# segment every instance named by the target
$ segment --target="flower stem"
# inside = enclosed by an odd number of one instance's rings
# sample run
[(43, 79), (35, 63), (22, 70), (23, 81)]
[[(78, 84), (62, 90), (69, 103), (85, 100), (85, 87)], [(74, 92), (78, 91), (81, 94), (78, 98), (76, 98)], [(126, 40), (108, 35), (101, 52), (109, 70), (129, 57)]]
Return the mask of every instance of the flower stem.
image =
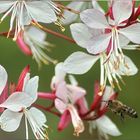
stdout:
[(50, 109), (52, 108), (48, 107), (48, 108), (37, 104), (32, 105), (38, 108), (43, 109), (45, 111), (47, 111), (59, 117), (61, 116), (61, 114)]
[(56, 95), (52, 93), (39, 92), (38, 93), (38, 97), (43, 99), (54, 100), (56, 97)]
[[(8, 37), (8, 32), (0, 32), (0, 36), (6, 37), (9, 38), (7, 37), (13, 38), (14, 37), (13, 34), (10, 34)], [(11, 32), (13, 32), (12, 30)]]
[(30, 23), (34, 26), (38, 27), (42, 30), (56, 36), (60, 38), (62, 38), (72, 43), (76, 43), (75, 42), (72, 38), (70, 38), (64, 35), (54, 31), (45, 27), (44, 27), (38, 23), (31, 22), (33, 23)]

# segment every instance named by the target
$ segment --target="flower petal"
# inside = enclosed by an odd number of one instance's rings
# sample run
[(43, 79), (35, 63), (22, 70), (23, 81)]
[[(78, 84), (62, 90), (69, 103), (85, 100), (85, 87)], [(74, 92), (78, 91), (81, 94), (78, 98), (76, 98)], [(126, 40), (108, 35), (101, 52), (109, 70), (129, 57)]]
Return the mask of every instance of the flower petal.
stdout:
[(8, 76), (6, 71), (3, 66), (0, 65), (0, 96), (5, 87), (7, 82)]
[(41, 111), (38, 109), (34, 107), (31, 107), (33, 108), (29, 108), (31, 109), (27, 111), (30, 112), (35, 120), (39, 126), (40, 128), (45, 124), (47, 120), (45, 114)]
[(12, 132), (17, 130), (20, 124), (23, 114), (24, 113), (13, 112), (7, 109), (2, 113), (2, 115), (0, 117), (1, 129), (7, 132)]
[(55, 89), (56, 87), (57, 89), (58, 84), (64, 81), (66, 74), (66, 73), (63, 69), (63, 63), (58, 63), (55, 68), (55, 75), (54, 79), (52, 79), (51, 87)]
[(31, 97), (34, 103), (37, 99), (38, 95), (37, 96), (38, 86), (39, 78), (40, 77), (36, 76), (27, 81), (26, 85), (25, 83), (24, 91), (27, 95), (28, 94), (29, 97), (30, 95), (30, 99)]
[(24, 29), (25, 24), (26, 25), (30, 25), (31, 21), (32, 21), (32, 17), (28, 15), (30, 14), (28, 12), (26, 8), (27, 7), (23, 7), (22, 11), (23, 9), (22, 14), (19, 15), (21, 16), (18, 15), (19, 20), (22, 27)]
[(92, 0), (92, 2), (93, 8), (98, 10), (105, 14), (105, 12), (102, 7), (98, 4), (97, 0)]
[(87, 42), (87, 48), (88, 52), (93, 54), (97, 54), (101, 53), (106, 50), (109, 44), (111, 37), (111, 33), (107, 33), (109, 34), (102, 34), (98, 36), (94, 37)]
[(78, 82), (74, 76), (70, 74), (69, 73), (68, 77), (71, 84), (71, 85), (76, 86), (78, 86)]
[(128, 76), (137, 74), (138, 70), (138, 69), (131, 59), (127, 56), (125, 56), (124, 59), (125, 64), (121, 65), (123, 64), (120, 65), (119, 70), (120, 71), (118, 71), (120, 75), (124, 75)]
[(86, 91), (82, 88), (77, 86), (69, 85), (67, 85), (68, 93), (67, 93), (72, 103), (75, 104), (78, 100), (86, 95)]
[(64, 81), (60, 83), (59, 84), (56, 89), (56, 96), (64, 102), (67, 103), (68, 102), (68, 98), (67, 95), (68, 91), (66, 85), (66, 83)]
[(12, 111), (17, 112), (21, 111), (23, 108), (27, 108), (28, 107), (33, 103), (33, 99), (26, 93), (22, 92), (16, 92), (12, 94), (11, 94), (6, 101), (1, 104), (0, 103), (0, 107), (8, 108), (8, 109)]
[(81, 52), (75, 52), (69, 56), (64, 62), (64, 69), (67, 73), (76, 74), (83, 74), (90, 70), (91, 68), (96, 62), (99, 58), (99, 56), (94, 56)]
[(27, 3), (26, 6), (29, 13), (35, 21), (46, 23), (51, 23), (56, 21), (57, 19), (56, 15), (55, 14), (54, 9), (48, 4), (46, 3), (48, 2), (42, 1), (32, 1), (30, 2), (25, 2)]
[(102, 131), (104, 133), (108, 134), (112, 136), (120, 136), (121, 134), (121, 133), (118, 129), (116, 125), (106, 116), (104, 116), (100, 117), (100, 118), (96, 120), (96, 122), (98, 129)]
[(116, 24), (118, 24), (126, 20), (131, 16), (132, 12), (132, 0), (126, 0), (122, 1), (116, 0), (118, 1), (114, 1), (112, 9), (113, 11), (114, 21), (115, 19)]
[[(2, 94), (0, 96), (0, 104), (2, 104), (8, 97), (8, 82), (3, 90)], [(3, 112), (4, 110), (4, 108), (0, 108), (0, 112)]]
[(7, 0), (3, 1), (4, 0), (0, 1), (0, 13), (4, 13), (5, 12), (16, 2), (14, 1), (5, 1)]
[(83, 132), (85, 128), (84, 129), (84, 125), (80, 117), (79, 116), (78, 112), (77, 111), (73, 105), (69, 104), (68, 109), (70, 113), (72, 121), (72, 122), (74, 129), (74, 135), (79, 136), (79, 134)]
[(63, 113), (66, 111), (67, 107), (67, 104), (61, 100), (60, 99), (56, 99), (55, 101), (55, 105), (56, 109), (60, 111), (60, 113), (64, 114)]
[(89, 29), (85, 24), (81, 23), (76, 23), (71, 25), (70, 26), (71, 32), (74, 39), (78, 45), (84, 48), (86, 48), (87, 44), (87, 42), (92, 36), (92, 35), (89, 30)]
[[(64, 19), (62, 19), (62, 24), (66, 25), (71, 23), (75, 21), (78, 17), (78, 14), (73, 13), (67, 10), (65, 10), (63, 14)], [(81, 10), (85, 3), (83, 2), (79, 2), (73, 1), (75, 2), (69, 2), (71, 3), (67, 5), (68, 8), (72, 8), (72, 9), (77, 11), (81, 11)]]
[(121, 34), (119, 34), (119, 42), (122, 49), (123, 47), (128, 45), (130, 41), (130, 40), (123, 35)]
[(128, 39), (134, 43), (140, 44), (140, 38), (139, 40), (140, 32), (140, 23), (135, 23), (137, 24), (133, 24), (125, 28), (119, 30), (119, 33), (123, 34), (124, 36), (128, 38)]
[(100, 29), (110, 28), (110, 27), (107, 21), (105, 16), (101, 11), (94, 9), (86, 9), (88, 10), (84, 10), (84, 11), (80, 13), (81, 20), (88, 26), (91, 28)]
[(63, 63), (58, 63), (55, 68), (55, 80), (56, 84), (60, 83), (60, 82), (64, 81), (66, 74), (64, 70), (63, 69)]
[(102, 100), (104, 102), (101, 102), (101, 105), (100, 110), (104, 110), (105, 107), (107, 107), (107, 103), (110, 99), (110, 97), (111, 97), (115, 94), (116, 94), (113, 89), (109, 86), (106, 86), (105, 89)]
[[(32, 37), (33, 40), (37, 41), (37, 42), (42, 42), (45, 41), (47, 34), (43, 31), (40, 29), (33, 26), (30, 26), (29, 28), (26, 28), (27, 29), (24, 35), (26, 37), (26, 34), (27, 34)], [(26, 33), (26, 32), (28, 32)]]

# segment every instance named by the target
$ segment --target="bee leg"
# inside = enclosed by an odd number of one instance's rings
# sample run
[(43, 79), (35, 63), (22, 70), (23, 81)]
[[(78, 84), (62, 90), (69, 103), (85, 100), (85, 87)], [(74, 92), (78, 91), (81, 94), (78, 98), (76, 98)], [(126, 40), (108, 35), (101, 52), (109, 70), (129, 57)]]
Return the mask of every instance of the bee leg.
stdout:
[(124, 116), (123, 112), (120, 113), (121, 119), (123, 122), (124, 120)]

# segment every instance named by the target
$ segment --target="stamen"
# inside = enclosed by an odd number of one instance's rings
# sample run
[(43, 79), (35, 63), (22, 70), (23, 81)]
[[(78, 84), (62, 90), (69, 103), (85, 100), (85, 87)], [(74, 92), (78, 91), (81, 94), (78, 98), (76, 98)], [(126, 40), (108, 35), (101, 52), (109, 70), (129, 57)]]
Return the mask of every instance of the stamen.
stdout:
[(23, 110), (25, 111), (23, 111), (25, 115), (25, 116), (28, 120), (34, 134), (36, 138), (36, 139), (40, 140), (38, 139), (47, 139), (48, 140), (48, 136), (45, 131), (44, 133), (44, 130), (46, 129), (43, 129), (48, 127), (45, 125), (44, 124), (41, 128), (38, 123), (30, 112), (26, 109)]
[(11, 31), (12, 31), (14, 22), (16, 15), (19, 4), (17, 4), (14, 8), (12, 12), (10, 23), (10, 28), (7, 35), (7, 38), (9, 38)]
[(58, 18), (57, 21), (54, 22), (56, 26), (57, 24), (58, 28), (59, 26), (61, 30), (63, 33), (65, 31), (65, 27), (63, 27)]
[[(104, 82), (105, 84), (104, 77), (104, 72), (103, 59), (101, 55), (100, 61), (100, 72), (101, 70), (100, 79), (100, 85), (104, 87)], [(100, 54), (102, 55), (104, 54)]]
[(100, 87), (101, 91), (99, 92), (98, 93), (99, 96), (102, 96), (103, 95), (103, 91), (105, 87), (104, 85), (104, 87)]
[(13, 5), (3, 16), (0, 20), (0, 23), (2, 23), (2, 22), (9, 14), (18, 2), (16, 1)]
[(25, 122), (26, 134), (26, 140), (30, 139), (29, 138), (28, 132), (28, 128), (27, 119), (25, 115)]

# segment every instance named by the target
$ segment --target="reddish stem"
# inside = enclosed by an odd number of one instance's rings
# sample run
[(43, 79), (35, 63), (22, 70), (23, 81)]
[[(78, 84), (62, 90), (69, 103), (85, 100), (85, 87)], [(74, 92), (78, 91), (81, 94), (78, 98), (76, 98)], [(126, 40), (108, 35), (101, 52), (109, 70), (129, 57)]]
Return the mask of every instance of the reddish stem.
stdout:
[(38, 108), (42, 109), (51, 113), (59, 117), (61, 117), (61, 114), (50, 109), (52, 108), (48, 107), (48, 108), (37, 104), (32, 105)]
[[(0, 35), (1, 36), (7, 37), (8, 34), (8, 32), (1, 32)], [(13, 38), (14, 37), (13, 34), (10, 34), (8, 37)], [(12, 30), (11, 32), (13, 32)]]
[(48, 28), (44, 27), (41, 25), (37, 23), (32, 22), (32, 25), (38, 27), (42, 30), (56, 36), (60, 38), (62, 38), (72, 43), (76, 43), (73, 39), (66, 36), (57, 32), (50, 30), (52, 29), (46, 29)]

